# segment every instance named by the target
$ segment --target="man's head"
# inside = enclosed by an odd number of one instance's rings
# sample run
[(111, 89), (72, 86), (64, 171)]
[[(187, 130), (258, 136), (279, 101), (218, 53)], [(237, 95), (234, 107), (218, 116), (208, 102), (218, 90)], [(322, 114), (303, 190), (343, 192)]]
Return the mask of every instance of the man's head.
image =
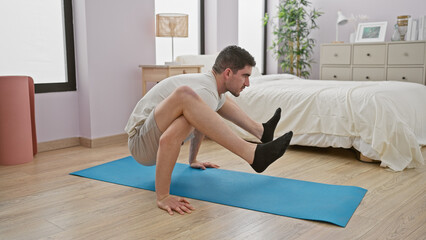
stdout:
[(219, 74), (223, 72), (225, 69), (230, 68), (234, 74), (235, 73), (247, 66), (255, 67), (256, 63), (254, 59), (249, 52), (242, 48), (234, 45), (227, 47), (220, 52), (215, 61), (215, 63), (212, 68), (214, 72)]
[(250, 85), (249, 81), (249, 77), (251, 74), (252, 69), (256, 64), (254, 58), (245, 50), (237, 46), (228, 46), (220, 52), (217, 58), (213, 67), (213, 72), (220, 76), (221, 82), (218, 86), (218, 90), (221, 94), (228, 91), (235, 96), (238, 97), (243, 90)]

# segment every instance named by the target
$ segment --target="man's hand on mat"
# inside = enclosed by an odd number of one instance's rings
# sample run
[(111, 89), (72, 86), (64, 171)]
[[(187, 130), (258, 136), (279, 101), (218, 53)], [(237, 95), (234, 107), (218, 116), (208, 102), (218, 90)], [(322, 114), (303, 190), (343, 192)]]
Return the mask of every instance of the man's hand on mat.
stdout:
[(191, 213), (194, 208), (185, 198), (168, 195), (160, 200), (157, 200), (157, 204), (159, 208), (164, 210), (168, 212), (171, 215), (173, 215), (175, 211), (182, 215), (186, 213)]
[(195, 168), (205, 170), (207, 168), (219, 168), (219, 165), (213, 164), (215, 163), (207, 162), (194, 162), (189, 165), (193, 168)]

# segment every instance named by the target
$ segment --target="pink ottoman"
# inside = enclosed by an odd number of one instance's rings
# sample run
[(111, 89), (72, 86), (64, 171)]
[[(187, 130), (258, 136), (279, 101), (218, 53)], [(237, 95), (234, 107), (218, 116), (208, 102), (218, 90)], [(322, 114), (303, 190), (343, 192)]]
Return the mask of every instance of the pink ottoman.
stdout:
[(0, 165), (13, 165), (25, 163), (32, 161), (34, 156), (37, 152), (37, 144), (35, 124), (34, 105), (34, 85), (32, 77), (22, 76), (0, 76)]

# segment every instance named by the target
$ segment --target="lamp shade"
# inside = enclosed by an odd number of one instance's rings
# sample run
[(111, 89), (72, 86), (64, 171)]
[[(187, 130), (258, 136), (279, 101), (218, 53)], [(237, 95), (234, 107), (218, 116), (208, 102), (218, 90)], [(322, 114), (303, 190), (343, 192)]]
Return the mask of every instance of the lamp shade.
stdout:
[(341, 11), (338, 11), (337, 14), (337, 24), (342, 25), (347, 23), (348, 21), (348, 20), (343, 14)]
[(337, 12), (336, 29), (336, 39), (335, 43), (341, 43), (338, 40), (338, 29), (339, 25), (343, 25), (347, 23), (348, 21), (348, 20), (343, 14), (340, 10)]
[(156, 36), (159, 37), (188, 37), (188, 15), (186, 14), (172, 13), (161, 13), (156, 15)]

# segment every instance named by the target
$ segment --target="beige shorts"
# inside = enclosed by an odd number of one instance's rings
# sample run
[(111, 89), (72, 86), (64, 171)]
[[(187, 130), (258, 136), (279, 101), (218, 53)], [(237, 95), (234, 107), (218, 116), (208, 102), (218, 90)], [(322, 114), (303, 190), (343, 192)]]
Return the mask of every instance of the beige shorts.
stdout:
[(154, 111), (152, 111), (148, 117), (142, 125), (136, 127), (136, 134), (128, 139), (128, 144), (130, 152), (134, 159), (141, 164), (147, 166), (151, 166), (156, 164), (156, 158), (159, 145), (159, 140), (162, 134), (158, 127), (154, 117)]

